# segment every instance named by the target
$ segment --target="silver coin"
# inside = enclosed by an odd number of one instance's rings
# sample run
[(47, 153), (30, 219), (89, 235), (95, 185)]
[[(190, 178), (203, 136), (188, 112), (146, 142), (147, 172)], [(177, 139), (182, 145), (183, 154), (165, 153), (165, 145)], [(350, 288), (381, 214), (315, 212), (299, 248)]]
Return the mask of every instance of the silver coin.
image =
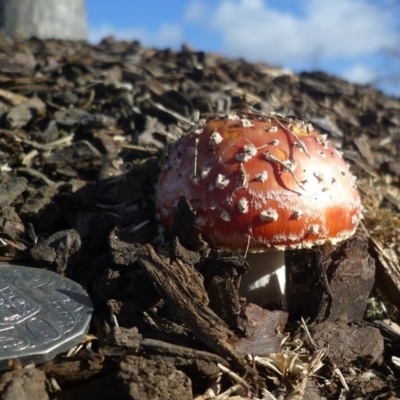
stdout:
[(38, 364), (54, 358), (58, 354), (66, 351), (81, 342), (88, 330), (93, 308), (93, 304), (84, 289), (77, 283), (58, 274), (46, 270), (6, 264), (0, 265), (0, 369), (9, 369), (8, 360), (13, 359), (19, 359), (23, 365), (34, 363)]

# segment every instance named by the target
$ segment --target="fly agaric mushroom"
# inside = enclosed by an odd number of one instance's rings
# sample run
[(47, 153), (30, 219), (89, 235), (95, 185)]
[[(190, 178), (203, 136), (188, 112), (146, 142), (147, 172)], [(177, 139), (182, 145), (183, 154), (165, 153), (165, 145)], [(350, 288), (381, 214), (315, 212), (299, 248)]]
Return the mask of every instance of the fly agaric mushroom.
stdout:
[(327, 242), (336, 243), (353, 235), (361, 217), (361, 204), (354, 177), (339, 152), (307, 123), (297, 118), (285, 118), (273, 114), (266, 116), (244, 113), (223, 117), (215, 117), (201, 121), (178, 142), (171, 152), (162, 170), (157, 186), (156, 205), (161, 221), (167, 229), (173, 224), (174, 206), (180, 195), (185, 194), (196, 213), (194, 229), (209, 243), (226, 249), (245, 254), (251, 269), (242, 276), (240, 292), (249, 301), (263, 306), (273, 300), (286, 304), (285, 283), (286, 278), (284, 250), (307, 248)]

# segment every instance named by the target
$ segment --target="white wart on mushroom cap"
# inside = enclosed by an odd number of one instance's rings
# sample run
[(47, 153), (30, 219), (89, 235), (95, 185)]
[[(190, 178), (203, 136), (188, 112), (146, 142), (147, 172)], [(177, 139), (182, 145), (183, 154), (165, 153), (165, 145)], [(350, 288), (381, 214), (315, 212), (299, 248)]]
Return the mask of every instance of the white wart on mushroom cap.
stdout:
[(197, 215), (195, 229), (210, 243), (238, 252), (260, 252), (269, 249), (291, 249), (309, 247), (329, 241), (334, 243), (351, 236), (355, 231), (361, 216), (361, 207), (359, 194), (355, 184), (355, 179), (339, 152), (308, 124), (298, 119), (288, 119), (272, 116), (257, 116), (250, 114), (245, 117), (217, 117), (201, 122), (197, 128), (180, 140), (171, 152), (159, 178), (156, 203), (161, 222), (168, 228), (173, 224), (174, 205), (181, 194), (185, 194), (191, 203)]

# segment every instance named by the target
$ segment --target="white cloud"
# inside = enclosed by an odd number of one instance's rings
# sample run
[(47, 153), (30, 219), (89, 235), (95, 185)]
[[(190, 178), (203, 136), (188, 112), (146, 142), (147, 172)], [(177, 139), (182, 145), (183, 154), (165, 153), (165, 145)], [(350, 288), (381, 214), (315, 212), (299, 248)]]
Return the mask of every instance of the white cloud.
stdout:
[(356, 64), (347, 70), (344, 70), (340, 75), (345, 79), (351, 82), (361, 84), (372, 84), (378, 77), (377, 71), (363, 64)]
[(251, 10), (260, 10), (264, 8), (264, 5), (262, 0), (247, 0), (245, 1), (241, 0), (240, 2), (243, 8), (245, 8)]
[(206, 4), (199, 0), (196, 0), (191, 2), (185, 11), (184, 16), (185, 20), (188, 22), (195, 22), (204, 19), (210, 11), (210, 9)]
[(161, 48), (167, 47), (178, 48), (184, 41), (184, 34), (182, 29), (179, 25), (165, 24), (159, 27), (156, 31), (151, 31), (145, 28), (125, 29), (121, 29), (108, 25), (102, 25), (98, 27), (92, 27), (89, 31), (89, 41), (92, 43), (97, 43), (102, 39), (108, 36), (113, 36), (119, 40), (139, 40), (142, 45), (150, 47)]
[(306, 68), (319, 60), (354, 60), (358, 57), (372, 54), (383, 48), (394, 44), (396, 40), (393, 17), (387, 9), (375, 6), (365, 0), (337, 0), (333, 1), (305, 0), (301, 3), (303, 7), (301, 15), (271, 8), (266, 1), (259, 0), (223, 0), (214, 10), (213, 15), (209, 15), (201, 21), (199, 16), (198, 21), (221, 36), (225, 54), (236, 57), (241, 56), (253, 61), (264, 61), (296, 68)]

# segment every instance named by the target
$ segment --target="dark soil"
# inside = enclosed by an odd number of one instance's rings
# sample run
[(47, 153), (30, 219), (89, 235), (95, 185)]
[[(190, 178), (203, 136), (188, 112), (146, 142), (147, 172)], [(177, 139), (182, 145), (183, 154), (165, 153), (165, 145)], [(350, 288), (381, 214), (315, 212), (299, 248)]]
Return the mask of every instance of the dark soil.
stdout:
[[(400, 272), (398, 258), (400, 251), (400, 100), (319, 72), (296, 75), (268, 65), (228, 59), (183, 47), (181, 51), (145, 49), (135, 42), (119, 42), (108, 38), (97, 46), (76, 42), (30, 40), (25, 42), (1, 42), (0, 63), (0, 260), (52, 270), (82, 284), (96, 306), (86, 345), (73, 356), (62, 355), (44, 364), (22, 369), (16, 360), (9, 371), (0, 372), (0, 398), (9, 400), (28, 399), (136, 399), (321, 399), (393, 399), (400, 396), (400, 336), (398, 327), (400, 300)], [(212, 247), (200, 239), (189, 247), (184, 238), (191, 225), (191, 210), (184, 198), (180, 200), (175, 226), (169, 235), (162, 231), (155, 216), (154, 193), (161, 162), (169, 148), (201, 114), (228, 113), (235, 110), (296, 115), (309, 121), (341, 151), (356, 176), (364, 207), (364, 219), (356, 236), (338, 245), (286, 253), (290, 286), (288, 311), (249, 304), (237, 294), (240, 277), (249, 267), (241, 255)]]

